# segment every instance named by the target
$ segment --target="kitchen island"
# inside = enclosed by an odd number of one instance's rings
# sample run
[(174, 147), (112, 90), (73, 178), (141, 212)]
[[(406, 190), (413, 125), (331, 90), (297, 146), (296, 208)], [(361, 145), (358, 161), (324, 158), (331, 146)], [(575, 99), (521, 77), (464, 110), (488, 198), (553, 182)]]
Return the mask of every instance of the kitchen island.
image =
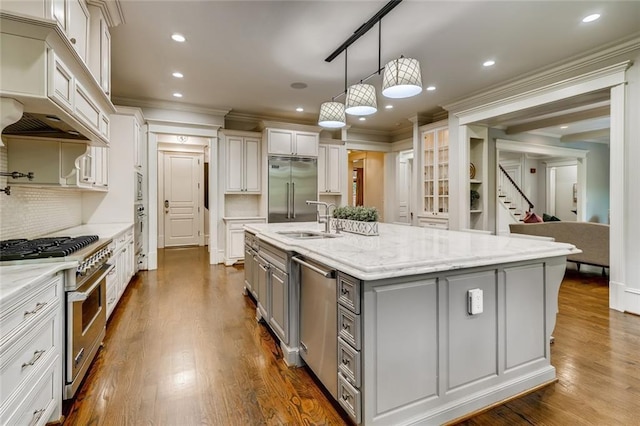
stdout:
[[(336, 363), (337, 391), (334, 396), (355, 422), (368, 425), (440, 424), (468, 416), (484, 408), (553, 382), (556, 376), (550, 361), (550, 338), (555, 325), (558, 291), (564, 273), (567, 255), (578, 252), (574, 245), (380, 223), (378, 236), (362, 236), (344, 233), (331, 238), (300, 239), (292, 237), (291, 231), (323, 231), (317, 223), (247, 224), (248, 239), (256, 239), (258, 259), (263, 245), (267, 256), (275, 248), (287, 254), (286, 259), (299, 258), (336, 271), (337, 339)], [(300, 303), (301, 271), (296, 262), (288, 262), (288, 292), (278, 291), (278, 295), (286, 294), (288, 338), (282, 349), (289, 364), (303, 364), (295, 354), (301, 352), (299, 323), (306, 305)], [(267, 279), (257, 303), (266, 298), (272, 307), (275, 297), (268, 291), (271, 284)], [(473, 305), (468, 302), (470, 294), (476, 295)], [(320, 378), (331, 393), (331, 384)]]

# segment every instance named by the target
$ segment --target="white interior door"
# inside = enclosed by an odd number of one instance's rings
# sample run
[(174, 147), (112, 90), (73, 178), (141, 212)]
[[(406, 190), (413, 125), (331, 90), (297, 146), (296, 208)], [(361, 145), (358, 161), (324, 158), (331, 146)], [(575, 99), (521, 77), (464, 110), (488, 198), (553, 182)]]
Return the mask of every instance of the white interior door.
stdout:
[(200, 184), (199, 180), (200, 172), (200, 154), (176, 153), (167, 152), (164, 157), (164, 220), (165, 246), (199, 245), (200, 241)]

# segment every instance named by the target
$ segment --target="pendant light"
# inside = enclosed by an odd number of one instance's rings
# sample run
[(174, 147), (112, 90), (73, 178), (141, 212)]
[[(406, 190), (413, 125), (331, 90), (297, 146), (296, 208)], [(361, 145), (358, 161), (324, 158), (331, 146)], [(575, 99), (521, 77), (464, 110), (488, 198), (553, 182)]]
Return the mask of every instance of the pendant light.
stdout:
[(382, 94), (386, 97), (393, 98), (406, 98), (414, 96), (422, 92), (422, 83), (420, 65), (418, 60), (401, 56), (400, 58), (389, 61), (384, 68)]
[(369, 115), (377, 112), (376, 92), (374, 85), (359, 83), (361, 84), (354, 84), (347, 89), (345, 105), (345, 111), (347, 114), (360, 116)]
[(340, 128), (346, 126), (345, 105), (339, 102), (332, 101), (330, 102), (325, 102), (321, 104), (318, 123), (320, 126), (328, 128)]

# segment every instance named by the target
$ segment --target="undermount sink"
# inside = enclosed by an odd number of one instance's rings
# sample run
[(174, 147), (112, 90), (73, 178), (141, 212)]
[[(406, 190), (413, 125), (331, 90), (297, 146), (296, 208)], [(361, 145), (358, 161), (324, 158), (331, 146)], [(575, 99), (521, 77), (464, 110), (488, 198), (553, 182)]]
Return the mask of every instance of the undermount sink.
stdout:
[(314, 239), (333, 238), (338, 237), (341, 235), (333, 234), (328, 234), (323, 232), (305, 231), (281, 231), (277, 233), (286, 237), (297, 239)]

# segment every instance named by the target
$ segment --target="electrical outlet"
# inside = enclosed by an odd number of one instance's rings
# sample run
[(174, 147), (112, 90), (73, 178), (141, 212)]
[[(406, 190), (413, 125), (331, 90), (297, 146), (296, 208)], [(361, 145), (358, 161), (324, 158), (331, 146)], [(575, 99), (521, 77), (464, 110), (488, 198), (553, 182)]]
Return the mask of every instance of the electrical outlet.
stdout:
[(475, 315), (483, 313), (483, 291), (480, 289), (471, 289), (473, 290), (468, 290), (467, 295), (468, 313), (471, 315)]

